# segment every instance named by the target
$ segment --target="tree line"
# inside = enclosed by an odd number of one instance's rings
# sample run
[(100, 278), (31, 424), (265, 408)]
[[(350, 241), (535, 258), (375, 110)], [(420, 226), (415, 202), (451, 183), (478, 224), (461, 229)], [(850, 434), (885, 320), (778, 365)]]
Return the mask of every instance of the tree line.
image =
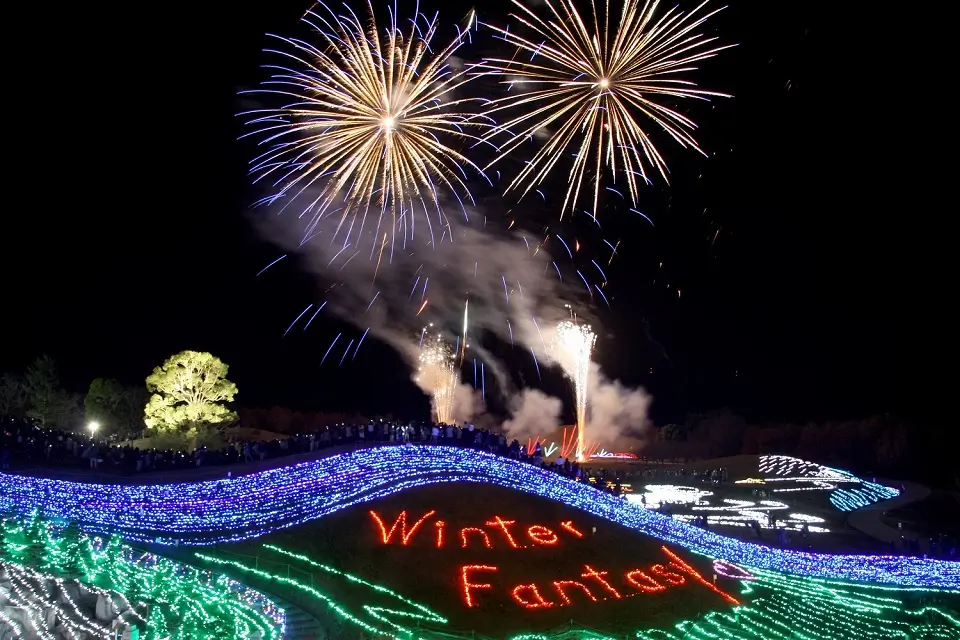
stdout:
[(23, 373), (5, 373), (0, 380), (0, 416), (29, 421), (41, 427), (76, 432), (87, 428), (98, 435), (127, 439), (145, 436), (171, 438), (187, 443), (195, 443), (236, 422), (238, 414), (230, 407), (237, 393), (237, 386), (227, 379), (228, 366), (209, 352), (184, 351), (170, 357), (147, 377), (143, 386), (126, 386), (112, 378), (94, 378), (84, 394), (71, 392), (62, 387), (56, 362), (48, 355), (39, 356)]
[(860, 419), (753, 423), (727, 409), (690, 415), (683, 424), (669, 424), (650, 430), (641, 452), (651, 458), (677, 458), (706, 459), (739, 455), (773, 454), (790, 455), (814, 462), (869, 475), (884, 475), (888, 477), (919, 480), (954, 489), (960, 486), (960, 464), (956, 462), (957, 440), (956, 431), (935, 429), (919, 425), (893, 414), (879, 414)]
[(4, 373), (0, 379), (0, 416), (29, 422), (45, 428), (76, 432), (84, 431), (92, 424), (97, 426), (96, 435), (123, 441), (145, 436), (165, 441), (161, 445), (179, 446), (210, 442), (212, 437), (225, 428), (236, 425), (286, 436), (317, 431), (334, 424), (367, 422), (367, 418), (356, 413), (320, 412), (303, 412), (277, 406), (268, 409), (232, 407), (237, 391), (236, 385), (227, 379), (228, 365), (206, 352), (183, 351), (169, 358), (146, 378), (143, 385), (128, 386), (113, 378), (94, 378), (84, 394), (62, 388), (56, 361), (48, 355), (40, 356), (22, 372)]
[[(62, 388), (54, 359), (41, 355), (22, 373), (6, 373), (0, 380), (0, 415), (34, 422), (40, 426), (76, 432), (95, 422), (98, 434), (124, 440), (145, 435), (164, 442), (153, 446), (194, 446), (213, 442), (228, 427), (237, 425), (284, 435), (312, 432), (334, 424), (367, 422), (365, 416), (336, 413), (300, 412), (281, 407), (266, 409), (232, 408), (238, 387), (227, 379), (228, 366), (210, 353), (186, 351), (171, 356), (147, 377), (143, 386), (126, 386), (111, 378), (95, 378), (83, 395)], [(753, 424), (728, 410), (690, 415), (684, 423), (650, 428), (639, 452), (649, 457), (705, 459), (745, 454), (783, 454), (866, 472), (910, 473), (917, 477), (929, 477), (934, 471), (945, 484), (960, 486), (955, 456), (957, 435), (955, 430), (923, 430), (892, 415), (879, 415), (859, 420)]]
[(30, 421), (40, 426), (71, 431), (88, 423), (102, 424), (112, 433), (125, 438), (144, 431), (144, 411), (149, 395), (146, 388), (125, 386), (116, 380), (108, 378), (94, 378), (85, 393), (76, 393), (62, 388), (57, 363), (49, 355), (41, 355), (22, 373), (5, 373), (0, 380), (0, 415), (11, 418)]

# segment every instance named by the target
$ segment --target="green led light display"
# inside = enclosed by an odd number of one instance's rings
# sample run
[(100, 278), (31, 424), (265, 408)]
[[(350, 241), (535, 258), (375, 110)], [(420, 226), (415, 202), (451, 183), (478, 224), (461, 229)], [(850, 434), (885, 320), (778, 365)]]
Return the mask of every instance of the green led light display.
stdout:
[[(59, 527), (34, 513), (25, 520), (14, 517), (3, 519), (0, 565), (10, 586), (10, 603), (24, 611), (32, 627), (45, 628), (44, 611), (55, 609), (59, 623), (95, 638), (113, 638), (115, 634), (92, 614), (81, 611), (69, 596), (69, 585), (102, 596), (118, 605), (110, 608), (139, 630), (147, 640), (179, 640), (209, 638), (244, 640), (255, 636), (267, 640), (280, 640), (285, 624), (285, 612), (267, 597), (225, 576), (186, 566), (124, 545), (117, 535), (107, 540), (82, 533), (73, 525)], [(0, 630), (7, 626), (17, 634), (22, 633), (22, 624), (8, 616), (0, 616)]]
[(350, 607), (335, 600), (315, 587), (300, 580), (252, 567), (242, 562), (220, 558), (197, 552), (196, 557), (205, 562), (244, 573), (263, 580), (297, 590), (324, 607), (342, 621), (360, 628), (364, 632), (401, 640), (417, 637), (412, 629), (402, 623), (418, 626), (422, 624), (445, 625), (448, 620), (423, 605), (415, 602), (383, 586), (374, 584), (354, 575), (317, 562), (304, 555), (295, 553), (273, 545), (263, 545), (267, 549), (299, 562), (310, 569), (370, 590), (379, 598), (385, 597), (397, 602), (397, 608), (376, 606), (368, 603), (360, 606), (363, 612), (351, 611)]
[[(960, 639), (960, 617), (956, 608), (960, 601), (960, 591), (893, 587), (801, 577), (725, 564), (717, 570), (728, 576), (733, 571), (744, 578), (727, 584), (741, 584), (740, 605), (724, 607), (693, 619), (684, 620), (667, 629), (639, 629), (625, 634), (604, 634), (575, 626), (556, 633), (526, 633), (514, 635), (508, 640), (623, 640), (626, 636), (642, 640), (866, 640)], [(370, 634), (401, 640), (433, 637), (431, 629), (448, 638), (457, 636), (446, 629), (447, 620), (427, 607), (384, 587), (316, 561), (310, 557), (273, 545), (262, 547), (300, 564), (307, 571), (368, 588), (372, 600), (386, 596), (404, 606), (389, 608), (364, 604), (351, 606), (335, 600), (311, 584), (235, 561), (197, 553), (201, 560), (295, 589), (308, 596), (341, 620)], [(526, 613), (518, 618), (518, 627), (530, 625), (536, 616)]]
[(929, 638), (960, 638), (960, 621), (955, 610), (960, 592), (911, 588), (892, 588), (785, 575), (767, 571), (751, 570), (754, 579), (743, 581), (742, 601), (750, 601), (748, 605), (710, 613), (697, 619), (680, 622), (673, 629), (641, 631), (636, 634), (637, 640), (779, 640), (843, 640), (847, 639), (874, 640)]
[[(924, 589), (889, 588), (790, 576), (764, 571), (753, 571), (751, 580), (743, 580), (742, 600), (752, 599), (749, 605), (732, 607), (725, 611), (716, 611), (692, 620), (680, 621), (673, 628), (637, 631), (635, 637), (639, 640), (872, 640), (960, 639), (960, 621), (955, 610), (947, 608), (957, 603), (960, 592)], [(611, 636), (583, 629), (572, 629), (556, 634), (517, 634), (512, 640), (617, 640)]]

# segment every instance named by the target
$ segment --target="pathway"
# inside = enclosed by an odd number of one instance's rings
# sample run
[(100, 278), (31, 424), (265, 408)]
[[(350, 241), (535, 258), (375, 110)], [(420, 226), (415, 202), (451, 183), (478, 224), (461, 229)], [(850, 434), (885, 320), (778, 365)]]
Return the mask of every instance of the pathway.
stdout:
[(895, 487), (899, 485), (903, 489), (900, 495), (894, 498), (876, 503), (851, 512), (848, 517), (848, 523), (856, 529), (880, 541), (888, 544), (898, 541), (903, 537), (916, 540), (918, 533), (905, 529), (901, 530), (887, 524), (882, 520), (887, 512), (927, 498), (932, 493), (929, 488), (919, 484), (908, 482), (885, 481), (879, 480), (881, 484)]

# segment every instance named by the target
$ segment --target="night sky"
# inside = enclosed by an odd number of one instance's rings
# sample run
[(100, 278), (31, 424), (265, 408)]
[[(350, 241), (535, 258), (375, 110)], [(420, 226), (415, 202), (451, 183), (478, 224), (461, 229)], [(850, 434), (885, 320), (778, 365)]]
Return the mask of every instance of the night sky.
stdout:
[[(864, 31), (848, 31), (832, 5), (787, 0), (782, 2), (735, 2), (712, 23), (717, 35), (740, 46), (705, 64), (698, 78), (705, 87), (736, 95), (691, 111), (701, 128), (697, 138), (712, 157), (703, 160), (661, 139), (673, 183), (644, 190), (642, 207), (656, 221), (656, 229), (624, 209), (606, 211), (623, 251), (608, 272), (614, 311), (601, 311), (597, 358), (609, 375), (646, 387), (655, 395), (654, 418), (674, 421), (687, 412), (730, 406), (756, 419), (844, 418), (891, 410), (923, 419), (935, 417), (942, 362), (935, 256), (926, 239), (938, 235), (919, 198), (887, 128), (903, 116), (879, 116), (869, 66), (858, 72), (875, 37)], [(258, 4), (174, 2), (128, 7), (121, 16), (87, 5), (32, 18), (23, 29), (45, 32), (37, 46), (50, 50), (13, 71), (17, 119), (7, 120), (15, 145), (3, 226), (6, 340), (0, 355), (0, 371), (17, 371), (45, 351), (60, 361), (65, 384), (79, 392), (98, 375), (138, 384), (165, 357), (183, 348), (210, 351), (229, 363), (242, 405), (381, 412), (425, 418), (427, 405), (398, 358), (387, 347), (368, 340), (354, 362), (318, 364), (331, 339), (346, 326), (321, 315), (307, 331), (281, 338), (287, 325), (315, 295), (319, 285), (289, 264), (255, 275), (282, 252), (257, 239), (246, 219), (248, 205), (258, 197), (245, 171), (250, 149), (235, 140), (241, 132), (237, 91), (263, 80), (265, 32), (292, 33), (307, 3), (282, 1)], [(443, 2), (441, 18), (459, 21), (470, 7)], [(480, 18), (506, 20), (494, 4)]]

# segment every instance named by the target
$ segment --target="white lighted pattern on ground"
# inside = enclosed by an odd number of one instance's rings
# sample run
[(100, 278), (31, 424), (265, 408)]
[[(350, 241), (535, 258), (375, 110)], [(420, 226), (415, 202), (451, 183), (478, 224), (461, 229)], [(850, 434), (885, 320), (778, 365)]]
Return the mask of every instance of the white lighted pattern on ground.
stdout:
[(737, 484), (763, 484), (776, 493), (804, 491), (831, 491), (829, 498), (832, 505), (840, 511), (852, 511), (877, 502), (895, 497), (901, 493), (897, 489), (861, 479), (851, 473), (793, 457), (778, 455), (760, 456), (759, 470), (763, 478), (737, 481)]
[(5, 626), (13, 632), (15, 638), (42, 638), (46, 640), (60, 637), (77, 638), (93, 638), (107, 640), (119, 637), (116, 630), (111, 628), (111, 620), (146, 622), (131, 606), (123, 595), (91, 585), (68, 581), (15, 564), (0, 561), (0, 637)]
[(714, 492), (690, 486), (653, 484), (644, 486), (644, 492), (628, 494), (624, 497), (630, 502), (651, 509), (657, 509), (665, 505), (683, 505), (689, 508), (692, 513), (674, 513), (673, 518), (691, 523), (702, 516), (706, 516), (709, 525), (733, 526), (752, 526), (753, 521), (766, 529), (781, 527), (787, 530), (801, 531), (805, 524), (811, 533), (820, 533), (829, 532), (828, 528), (822, 526), (826, 521), (822, 518), (792, 511), (790, 506), (780, 501), (764, 500), (760, 501), (713, 498)]

